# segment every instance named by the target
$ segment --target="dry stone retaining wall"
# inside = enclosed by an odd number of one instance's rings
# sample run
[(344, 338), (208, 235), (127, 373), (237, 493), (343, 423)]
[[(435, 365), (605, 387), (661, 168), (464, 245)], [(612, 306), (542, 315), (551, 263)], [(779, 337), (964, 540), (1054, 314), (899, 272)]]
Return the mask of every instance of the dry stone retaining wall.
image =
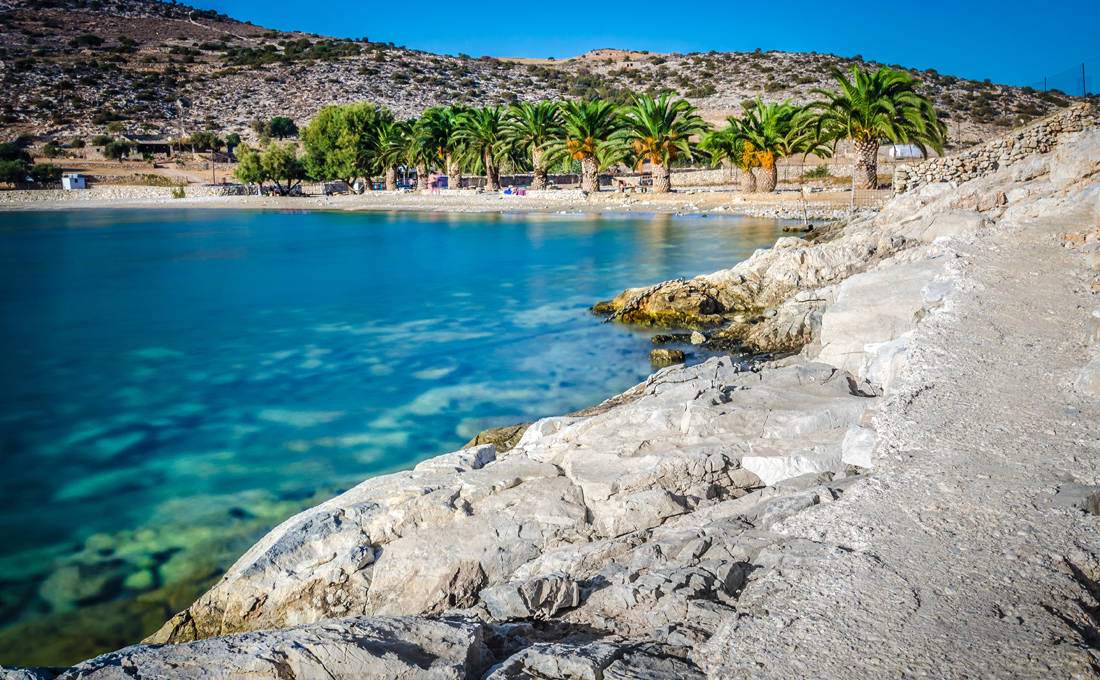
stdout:
[[(83, 190), (44, 189), (0, 191), (0, 203), (52, 202), (61, 201), (107, 201), (157, 199), (171, 199), (174, 187), (117, 185), (100, 185)], [(186, 198), (245, 195), (245, 188), (236, 184), (228, 186), (184, 186)]]
[(1096, 108), (1088, 104), (1078, 104), (1034, 122), (1027, 126), (985, 143), (965, 150), (955, 155), (929, 159), (914, 166), (902, 165), (895, 169), (893, 180), (894, 194), (901, 194), (931, 183), (942, 182), (961, 183), (991, 174), (1001, 167), (1011, 165), (1033, 154), (1050, 152), (1056, 146), (1061, 135), (1096, 126), (1098, 121)]

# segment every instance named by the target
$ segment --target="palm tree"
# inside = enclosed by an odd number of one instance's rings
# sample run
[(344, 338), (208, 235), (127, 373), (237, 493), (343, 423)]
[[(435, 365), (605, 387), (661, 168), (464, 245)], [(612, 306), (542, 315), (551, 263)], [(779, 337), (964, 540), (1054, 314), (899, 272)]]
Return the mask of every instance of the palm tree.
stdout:
[(449, 181), (449, 188), (459, 188), (461, 171), (459, 161), (461, 142), (456, 136), (461, 115), (469, 109), (458, 104), (446, 107), (435, 107), (427, 109), (418, 121), (417, 134), (421, 139), (420, 143), (427, 148), (436, 159), (443, 162)]
[(854, 188), (871, 189), (877, 187), (877, 153), (882, 139), (897, 144), (915, 144), (926, 154), (926, 144), (942, 154), (947, 127), (939, 120), (930, 100), (916, 93), (915, 87), (919, 82), (906, 73), (883, 67), (872, 73), (865, 72), (857, 65), (852, 65), (849, 79), (835, 66), (831, 74), (840, 85), (841, 91), (812, 90), (826, 99), (810, 105), (820, 111), (818, 124), (835, 139), (851, 139), (856, 150), (856, 163), (853, 173)]
[(489, 106), (467, 110), (458, 116), (455, 138), (462, 143), (465, 155), (479, 159), (483, 164), (487, 182), (486, 190), (495, 191), (500, 190), (498, 162), (505, 153), (507, 141), (505, 131), (504, 107), (500, 106)]
[(790, 100), (780, 103), (773, 102), (765, 105), (759, 97), (755, 102), (744, 104), (745, 115), (742, 119), (728, 118), (731, 126), (736, 126), (738, 138), (745, 143), (745, 149), (752, 154), (760, 170), (757, 180), (757, 190), (763, 192), (774, 192), (778, 177), (776, 161), (795, 152), (792, 145), (813, 122), (800, 108), (793, 105)]
[(432, 138), (424, 133), (425, 121), (423, 116), (413, 124), (405, 155), (407, 165), (415, 167), (417, 178), (417, 191), (424, 191), (428, 189), (428, 176), (431, 164), (438, 159), (438, 147), (434, 146)]
[(544, 161), (547, 145), (561, 136), (562, 129), (559, 105), (555, 102), (544, 101), (536, 104), (525, 102), (514, 105), (508, 112), (505, 134), (510, 144), (530, 153), (533, 170), (532, 190), (541, 190), (547, 188), (547, 166)]
[(758, 163), (754, 147), (739, 135), (739, 127), (731, 122), (726, 128), (715, 130), (705, 135), (699, 145), (700, 149), (711, 155), (713, 165), (717, 166), (726, 160), (741, 170), (741, 193), (755, 193), (757, 185), (756, 179), (753, 169)]
[(580, 161), (582, 170), (582, 190), (589, 193), (598, 192), (598, 173), (603, 159), (605, 165), (612, 158), (608, 153), (615, 144), (611, 137), (621, 126), (616, 105), (608, 101), (565, 102), (561, 107), (562, 117), (562, 136), (552, 141), (547, 148), (550, 158), (555, 160), (570, 159)]
[(377, 156), (379, 165), (383, 171), (386, 191), (395, 191), (397, 187), (397, 167), (407, 161), (413, 142), (412, 132), (415, 121), (390, 121), (379, 126), (378, 131), (378, 149)]
[(623, 109), (621, 113), (622, 128), (615, 133), (615, 138), (625, 143), (636, 162), (636, 170), (647, 161), (651, 164), (654, 193), (667, 193), (671, 190), (670, 173), (670, 164), (681, 155), (692, 158), (691, 136), (705, 132), (710, 126), (696, 114), (696, 108), (683, 99), (672, 101), (666, 92), (656, 99), (648, 95), (635, 95), (633, 104)]

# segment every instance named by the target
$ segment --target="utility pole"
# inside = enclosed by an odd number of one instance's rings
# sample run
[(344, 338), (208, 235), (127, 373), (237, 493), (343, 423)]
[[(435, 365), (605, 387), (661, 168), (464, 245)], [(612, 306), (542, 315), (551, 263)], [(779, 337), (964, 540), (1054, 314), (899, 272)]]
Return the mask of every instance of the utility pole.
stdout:
[(183, 124), (182, 118), (183, 110), (183, 104), (181, 99), (177, 98), (176, 102), (177, 112), (177, 120), (179, 137), (177, 141), (178, 151), (182, 154)]

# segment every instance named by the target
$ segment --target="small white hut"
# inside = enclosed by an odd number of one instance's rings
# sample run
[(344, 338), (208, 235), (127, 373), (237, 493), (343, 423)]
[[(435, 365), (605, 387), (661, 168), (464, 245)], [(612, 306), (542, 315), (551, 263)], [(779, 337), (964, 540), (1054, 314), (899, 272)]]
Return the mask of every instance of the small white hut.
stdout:
[(912, 144), (894, 144), (888, 150), (889, 159), (897, 160), (920, 159), (924, 156), (919, 146)]
[(82, 190), (87, 188), (85, 178), (81, 173), (66, 173), (62, 175), (62, 185), (64, 190)]

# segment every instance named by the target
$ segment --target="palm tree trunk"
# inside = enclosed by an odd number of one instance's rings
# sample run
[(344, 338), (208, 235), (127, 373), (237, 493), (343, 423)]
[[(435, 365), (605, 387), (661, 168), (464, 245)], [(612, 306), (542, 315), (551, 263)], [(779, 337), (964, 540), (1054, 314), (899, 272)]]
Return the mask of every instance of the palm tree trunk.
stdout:
[(581, 160), (582, 172), (581, 190), (587, 193), (596, 193), (599, 191), (598, 178), (598, 164), (594, 155), (590, 154), (586, 154)]
[(397, 188), (397, 170), (396, 166), (391, 166), (386, 168), (385, 175), (385, 187), (387, 191), (395, 191)]
[(495, 164), (491, 150), (486, 150), (483, 155), (486, 173), (487, 184), (486, 191), (499, 191), (500, 187), (498, 169)]
[(670, 169), (665, 164), (652, 164), (653, 193), (669, 193), (671, 189)]
[(416, 167), (417, 175), (417, 189), (420, 191), (427, 191), (429, 187), (428, 168), (426, 163), (418, 163)]
[(547, 170), (542, 163), (543, 151), (536, 149), (532, 151), (533, 177), (531, 188), (533, 190), (545, 190), (548, 185), (548, 175)]
[(777, 184), (777, 168), (773, 163), (770, 168), (761, 166), (757, 189), (759, 192), (768, 193), (774, 191)]
[(879, 146), (877, 139), (867, 140), (855, 139), (854, 144), (856, 155), (856, 163), (853, 170), (854, 176), (854, 185), (856, 189), (876, 189), (878, 184), (877, 173), (877, 157)]
[(741, 168), (741, 193), (755, 193), (757, 188), (757, 181), (752, 168)]
[(446, 154), (446, 164), (448, 180), (448, 189), (461, 189), (461, 171), (453, 153)]

